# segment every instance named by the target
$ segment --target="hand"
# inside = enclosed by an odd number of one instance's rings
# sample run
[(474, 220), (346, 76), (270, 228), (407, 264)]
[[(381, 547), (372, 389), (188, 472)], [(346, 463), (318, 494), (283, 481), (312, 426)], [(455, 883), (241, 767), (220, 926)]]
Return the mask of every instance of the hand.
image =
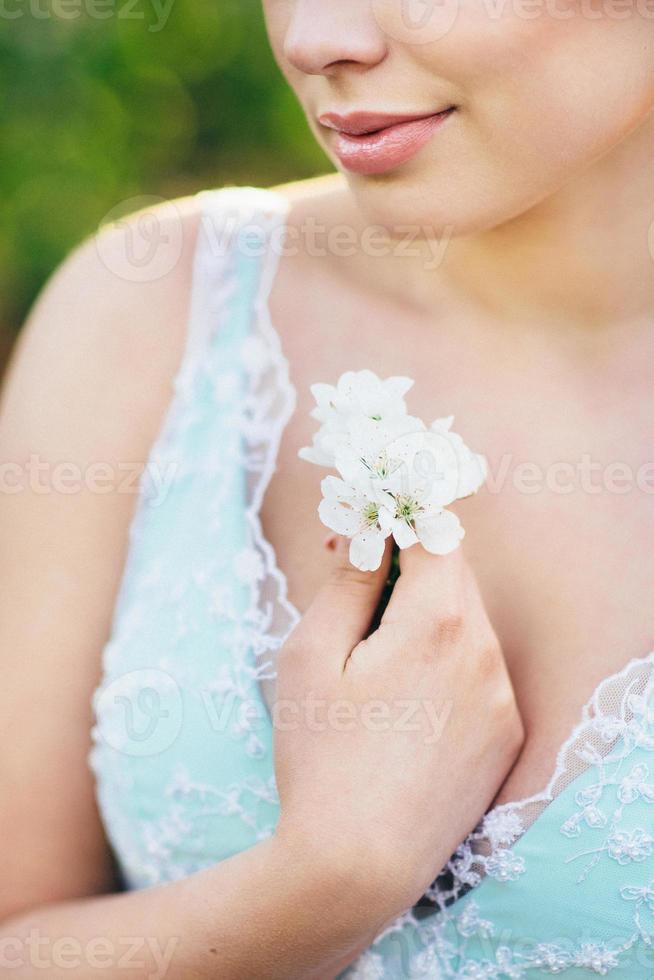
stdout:
[(277, 834), (290, 846), (323, 856), (330, 874), (341, 875), (345, 886), (358, 881), (381, 903), (374, 910), (394, 918), (421, 897), (466, 834), (477, 824), (515, 760), (523, 741), (523, 730), (501, 649), (486, 613), (478, 587), (461, 549), (446, 557), (434, 557), (417, 546), (401, 553), (401, 574), (379, 628), (364, 640), (389, 570), (390, 548), (378, 573), (360, 573), (347, 561), (347, 541), (338, 544), (338, 566), (280, 652), (274, 710), (276, 775), (282, 808)]

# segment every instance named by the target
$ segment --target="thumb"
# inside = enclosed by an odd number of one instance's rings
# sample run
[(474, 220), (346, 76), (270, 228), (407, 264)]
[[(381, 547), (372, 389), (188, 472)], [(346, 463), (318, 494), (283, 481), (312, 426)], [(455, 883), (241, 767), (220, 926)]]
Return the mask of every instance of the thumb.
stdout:
[(361, 571), (349, 562), (349, 539), (339, 536), (336, 553), (336, 563), (326, 582), (315, 597), (294, 633), (297, 640), (302, 644), (305, 639), (314, 649), (318, 640), (321, 651), (328, 645), (343, 665), (353, 649), (367, 633), (379, 602), (384, 585), (389, 575), (392, 549), (392, 538), (387, 540), (380, 568), (373, 572)]

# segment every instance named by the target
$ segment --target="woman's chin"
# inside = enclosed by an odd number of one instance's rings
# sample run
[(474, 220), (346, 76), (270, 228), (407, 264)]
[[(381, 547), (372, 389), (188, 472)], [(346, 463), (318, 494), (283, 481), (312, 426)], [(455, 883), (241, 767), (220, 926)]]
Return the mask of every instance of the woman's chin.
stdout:
[(496, 229), (525, 215), (557, 193), (565, 183), (566, 174), (553, 169), (540, 175), (538, 180), (518, 180), (513, 173), (472, 172), (461, 174), (461, 168), (445, 168), (441, 166), (436, 169), (399, 168), (387, 174), (368, 176), (343, 172), (358, 206), (368, 225), (378, 225), (405, 237), (410, 231), (417, 238), (447, 237), (451, 239), (479, 234)]
[(515, 215), (515, 202), (503, 202), (500, 194), (489, 195), (487, 200), (480, 200), (461, 187), (455, 189), (450, 181), (440, 179), (430, 174), (410, 174), (399, 169), (392, 173), (370, 176), (345, 173), (351, 191), (368, 225), (381, 226), (391, 235), (405, 237), (411, 234), (416, 238), (431, 238), (446, 235), (450, 238), (474, 234), (496, 227)]

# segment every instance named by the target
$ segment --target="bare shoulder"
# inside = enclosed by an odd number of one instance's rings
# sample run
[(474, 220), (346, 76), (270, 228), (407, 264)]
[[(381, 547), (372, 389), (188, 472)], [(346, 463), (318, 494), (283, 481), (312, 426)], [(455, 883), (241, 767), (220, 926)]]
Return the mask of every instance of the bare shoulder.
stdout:
[[(171, 395), (171, 384), (182, 358), (186, 339), (194, 257), (202, 208), (202, 197), (194, 195), (137, 212), (104, 227), (76, 248), (50, 278), (33, 308), (14, 351), (3, 392), (3, 402), (37, 398), (42, 407), (60, 404), (62, 390), (68, 391), (68, 417), (74, 415), (91, 430), (100, 417), (104, 420), (103, 432), (120, 452), (142, 458), (155, 438)], [(316, 243), (337, 222), (352, 220), (352, 205), (346, 182), (340, 173), (285, 184), (272, 188), (289, 200), (288, 226), (294, 231), (298, 247), (285, 265), (284, 281), (297, 282), (299, 276), (316, 275), (323, 264), (315, 261)]]
[(152, 439), (169, 393), (167, 383), (172, 378), (183, 349), (200, 205), (194, 196), (138, 212), (107, 226), (78, 246), (52, 275), (34, 305), (13, 352), (3, 390), (3, 408), (37, 398), (42, 407), (61, 405), (63, 391), (70, 411), (83, 424), (103, 417), (103, 430), (110, 439), (122, 440), (122, 449), (137, 452)]

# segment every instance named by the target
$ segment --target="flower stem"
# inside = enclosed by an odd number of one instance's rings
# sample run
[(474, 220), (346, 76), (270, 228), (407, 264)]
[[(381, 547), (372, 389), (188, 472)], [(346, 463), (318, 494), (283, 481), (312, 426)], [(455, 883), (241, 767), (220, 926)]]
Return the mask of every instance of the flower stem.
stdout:
[(374, 632), (379, 626), (381, 619), (390, 599), (394, 587), (400, 574), (399, 548), (393, 541), (391, 563), (389, 574), (383, 589), (381, 597), (372, 620), (368, 635)]

